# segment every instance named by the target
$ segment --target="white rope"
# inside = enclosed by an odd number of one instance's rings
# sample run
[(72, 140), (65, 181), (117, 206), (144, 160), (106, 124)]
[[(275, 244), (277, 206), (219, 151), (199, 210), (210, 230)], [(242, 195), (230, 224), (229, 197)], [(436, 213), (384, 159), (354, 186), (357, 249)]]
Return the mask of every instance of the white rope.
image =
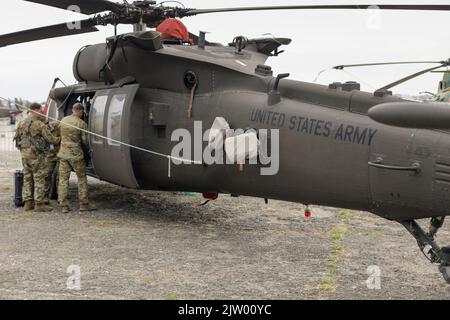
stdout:
[[(158, 156), (163, 157), (168, 159), (169, 166), (168, 171), (168, 177), (171, 178), (171, 161), (175, 160), (184, 163), (198, 164), (202, 164), (202, 162), (193, 160), (186, 159), (175, 157), (147, 149), (146, 149), (133, 145), (111, 138), (86, 130), (77, 127), (67, 123), (63, 123), (63, 125), (71, 127), (80, 131), (99, 138), (103, 139), (131, 148), (148, 153)], [(21, 107), (21, 108), (33, 113), (38, 113), (23, 105), (16, 104)], [(47, 115), (47, 119), (61, 123), (63, 122), (58, 119), (53, 118)], [(8, 101), (6, 98), (0, 97), (3, 101)]]

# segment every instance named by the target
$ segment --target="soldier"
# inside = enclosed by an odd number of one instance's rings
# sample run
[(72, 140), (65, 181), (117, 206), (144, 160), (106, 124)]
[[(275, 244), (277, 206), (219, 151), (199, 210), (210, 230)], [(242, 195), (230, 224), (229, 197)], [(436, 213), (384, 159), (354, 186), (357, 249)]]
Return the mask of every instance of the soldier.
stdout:
[[(59, 151), (59, 144), (51, 144), (49, 150), (46, 155), (46, 159), (45, 163), (47, 172), (46, 171), (45, 190), (45, 196), (44, 201), (47, 205), (50, 203), (52, 180), (54, 171), (58, 172), (58, 160), (57, 155)], [(59, 123), (56, 121), (51, 121), (48, 125), (51, 132), (55, 137), (60, 137), (59, 127)]]
[[(52, 207), (45, 204), (45, 177), (46, 173), (45, 164), (45, 155), (49, 148), (50, 144), (59, 144), (60, 138), (53, 136), (45, 123), (41, 105), (37, 103), (33, 103), (30, 107), (31, 113), (28, 117), (21, 121), (18, 125), (14, 139), (16, 142), (16, 147), (20, 149), (22, 160), (24, 177), (23, 192), (23, 196), (25, 203), (25, 211), (30, 211), (34, 209), (37, 212), (41, 212), (52, 211)], [(34, 194), (34, 203), (33, 202), (33, 192)]]
[(84, 157), (83, 146), (88, 147), (88, 136), (86, 132), (81, 130), (87, 130), (87, 125), (82, 119), (84, 111), (84, 106), (80, 103), (75, 103), (72, 109), (72, 115), (64, 118), (60, 123), (61, 145), (58, 154), (59, 166), (58, 200), (64, 214), (70, 211), (68, 196), (68, 191), (70, 174), (72, 170), (76, 173), (78, 181), (78, 196), (80, 203), (80, 211), (85, 211), (96, 210), (95, 206), (89, 204), (88, 199), (88, 191), (86, 171), (86, 162)]

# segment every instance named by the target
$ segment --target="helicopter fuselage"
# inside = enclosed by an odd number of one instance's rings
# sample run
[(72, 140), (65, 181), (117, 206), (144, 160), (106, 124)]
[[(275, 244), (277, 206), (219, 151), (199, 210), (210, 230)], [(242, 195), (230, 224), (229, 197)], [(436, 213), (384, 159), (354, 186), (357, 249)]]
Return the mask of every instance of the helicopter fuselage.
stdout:
[[(94, 133), (116, 141), (104, 139), (91, 135), (92, 167), (91, 174), (109, 182), (132, 188), (241, 195), (370, 211), (388, 219), (405, 220), (446, 215), (450, 204), (450, 140), (447, 132), (398, 128), (377, 123), (367, 116), (368, 109), (378, 104), (403, 100), (388, 94), (383, 95), (361, 92), (355, 83), (335, 84), (327, 86), (282, 79), (278, 89), (279, 99), (274, 102), (269, 97), (276, 81), (267, 67), (261, 68), (268, 56), (256, 50), (236, 50), (232, 47), (210, 46), (203, 48), (195, 46), (168, 45), (145, 48), (135, 44), (116, 43), (95, 45), (78, 52), (73, 71), (81, 84), (53, 95), (55, 100), (63, 101), (69, 95), (88, 95), (92, 100), (89, 113), (89, 129)], [(193, 139), (199, 136), (195, 123), (200, 121), (203, 131), (209, 129), (217, 117), (225, 118), (232, 129), (279, 129), (279, 167), (276, 175), (261, 175), (262, 164), (237, 165), (170, 164), (170, 177), (168, 159), (142, 150), (151, 150), (169, 156), (177, 142), (171, 135), (176, 130), (182, 128), (190, 132)], [(202, 141), (200, 133), (202, 151), (207, 147), (208, 141)], [(118, 140), (141, 149), (131, 148), (117, 142)], [(187, 116), (192, 97), (192, 117)]]

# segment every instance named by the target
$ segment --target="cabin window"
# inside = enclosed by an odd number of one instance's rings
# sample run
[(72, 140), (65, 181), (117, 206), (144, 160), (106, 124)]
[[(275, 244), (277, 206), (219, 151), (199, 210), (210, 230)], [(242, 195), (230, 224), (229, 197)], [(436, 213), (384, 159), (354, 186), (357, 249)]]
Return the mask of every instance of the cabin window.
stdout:
[[(126, 98), (126, 94), (117, 94), (112, 97), (110, 104), (108, 113), (107, 130), (107, 137), (119, 141), (121, 140), (121, 127), (122, 113)], [(116, 146), (120, 145), (119, 143), (109, 140), (107, 144)]]
[[(98, 96), (94, 100), (90, 118), (91, 130), (94, 133), (101, 135), (103, 135), (103, 125), (105, 109), (108, 98), (108, 96)], [(103, 144), (103, 139), (99, 137), (94, 135), (92, 139), (92, 143)]]

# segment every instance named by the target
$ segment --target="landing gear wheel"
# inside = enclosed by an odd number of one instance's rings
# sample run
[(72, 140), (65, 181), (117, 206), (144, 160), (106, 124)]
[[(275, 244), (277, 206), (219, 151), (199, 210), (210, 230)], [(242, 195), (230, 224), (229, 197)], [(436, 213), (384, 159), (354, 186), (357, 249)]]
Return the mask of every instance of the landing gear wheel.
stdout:
[(442, 274), (445, 280), (449, 285), (450, 283), (450, 266), (444, 265), (440, 265), (439, 268), (439, 270)]
[(434, 241), (434, 237), (442, 225), (443, 219), (437, 220), (432, 220), (431, 231), (427, 234), (414, 220), (404, 221), (400, 222), (413, 236), (417, 241), (419, 247), (424, 254), (431, 263), (439, 264), (439, 271), (442, 273), (443, 277), (448, 284), (450, 284), (450, 246), (442, 247), (442, 248)]

